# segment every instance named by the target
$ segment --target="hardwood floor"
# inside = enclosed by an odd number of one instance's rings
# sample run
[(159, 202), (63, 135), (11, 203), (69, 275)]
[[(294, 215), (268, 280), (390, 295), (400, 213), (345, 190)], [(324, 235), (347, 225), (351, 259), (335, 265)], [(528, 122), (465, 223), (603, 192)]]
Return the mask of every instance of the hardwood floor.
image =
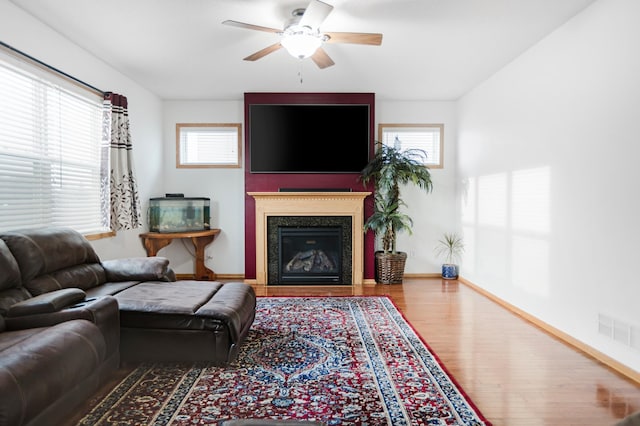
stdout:
[[(452, 376), (485, 416), (495, 426), (611, 426), (618, 420), (640, 409), (640, 384), (619, 374), (598, 361), (549, 334), (464, 284), (440, 279), (405, 279), (403, 284), (323, 287), (313, 286), (254, 286), (258, 296), (307, 296), (388, 295), (428, 345), (436, 354)], [(114, 380), (97, 394), (105, 395), (129, 369), (121, 368)], [(82, 407), (67, 425), (75, 425), (87, 407)]]
[(389, 295), (400, 310), (442, 362), (461, 387), (494, 426), (607, 426), (640, 409), (640, 384), (619, 374), (598, 361), (544, 331), (462, 283), (437, 279), (405, 279), (403, 284), (385, 285), (367, 285), (360, 287), (307, 287), (263, 286), (255, 287), (259, 296), (346, 295)]

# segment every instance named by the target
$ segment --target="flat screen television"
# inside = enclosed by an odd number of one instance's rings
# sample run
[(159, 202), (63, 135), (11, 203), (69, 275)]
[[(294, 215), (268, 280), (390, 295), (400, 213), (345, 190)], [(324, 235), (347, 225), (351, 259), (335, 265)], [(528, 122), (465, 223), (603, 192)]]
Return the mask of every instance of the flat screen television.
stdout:
[(332, 104), (272, 103), (255, 103), (248, 106), (249, 163), (251, 173), (360, 173), (369, 160), (371, 136), (370, 104), (352, 104), (340, 103)]

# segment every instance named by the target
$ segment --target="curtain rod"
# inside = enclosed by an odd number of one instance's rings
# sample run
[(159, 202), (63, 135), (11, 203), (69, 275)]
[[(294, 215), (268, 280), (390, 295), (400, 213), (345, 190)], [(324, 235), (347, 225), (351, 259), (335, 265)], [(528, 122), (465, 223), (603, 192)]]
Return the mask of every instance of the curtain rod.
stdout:
[(37, 59), (32, 56), (21, 51), (7, 44), (0, 40), (0, 45), (21, 56), (29, 60), (34, 62), (43, 67), (67, 78), (100, 94), (104, 96), (105, 92), (85, 82), (62, 71), (52, 66)]

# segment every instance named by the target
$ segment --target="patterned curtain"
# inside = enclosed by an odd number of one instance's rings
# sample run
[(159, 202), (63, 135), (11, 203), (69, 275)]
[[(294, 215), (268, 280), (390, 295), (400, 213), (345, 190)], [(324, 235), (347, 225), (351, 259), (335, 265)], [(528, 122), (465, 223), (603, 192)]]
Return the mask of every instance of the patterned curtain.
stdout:
[(129, 128), (128, 105), (126, 96), (124, 96), (108, 92), (104, 95), (105, 119), (110, 127), (110, 159), (111, 229), (116, 230), (127, 230), (142, 227), (141, 212), (141, 207), (133, 165), (131, 136)]

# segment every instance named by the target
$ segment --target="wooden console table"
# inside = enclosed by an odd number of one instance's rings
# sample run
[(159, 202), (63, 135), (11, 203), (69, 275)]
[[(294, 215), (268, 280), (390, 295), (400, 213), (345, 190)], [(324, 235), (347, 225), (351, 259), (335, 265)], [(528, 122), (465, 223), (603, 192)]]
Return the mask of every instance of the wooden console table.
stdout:
[(216, 280), (216, 274), (204, 265), (204, 257), (205, 247), (214, 240), (215, 237), (220, 233), (220, 229), (213, 229), (209, 230), (184, 232), (167, 233), (151, 232), (139, 234), (148, 256), (156, 256), (158, 251), (169, 244), (175, 239), (190, 239), (195, 247), (195, 280)]

